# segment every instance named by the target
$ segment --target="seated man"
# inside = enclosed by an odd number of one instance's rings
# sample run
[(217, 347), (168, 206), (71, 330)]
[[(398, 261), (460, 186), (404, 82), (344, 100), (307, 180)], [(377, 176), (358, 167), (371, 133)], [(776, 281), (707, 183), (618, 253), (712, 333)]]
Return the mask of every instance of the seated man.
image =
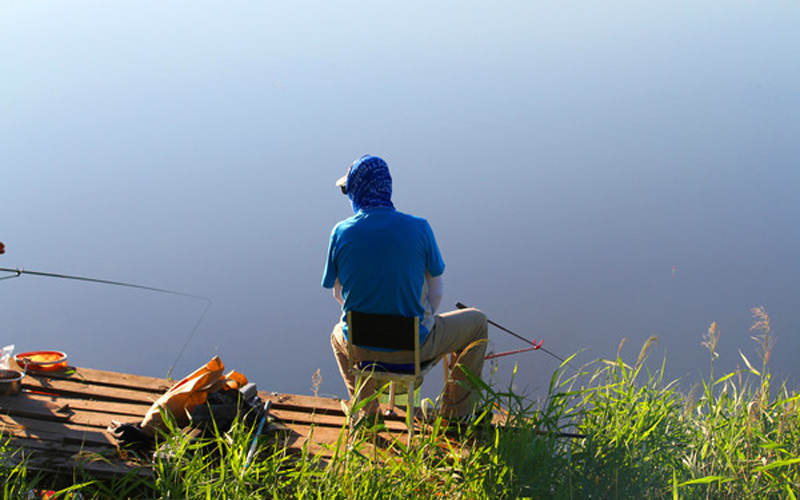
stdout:
[[(466, 418), (472, 413), (474, 400), (462, 368), (477, 376), (481, 375), (488, 333), (487, 317), (477, 309), (464, 309), (436, 315), (443, 293), (442, 275), (445, 266), (431, 228), (427, 220), (396, 211), (391, 200), (392, 182), (387, 164), (381, 158), (367, 155), (355, 160), (344, 177), (336, 183), (350, 199), (355, 215), (337, 224), (331, 233), (322, 285), (333, 290), (334, 297), (342, 305), (343, 317), (333, 329), (331, 343), (351, 399), (356, 391), (356, 381), (349, 369), (346, 316), (348, 311), (419, 317), (420, 354), (422, 361), (434, 360), (447, 353), (461, 354), (472, 343), (480, 341), (461, 356), (459, 367), (451, 367), (451, 376), (446, 385), (441, 407), (442, 415), (451, 418)], [(406, 352), (390, 351), (369, 352), (369, 359), (390, 363), (411, 363)], [(375, 385), (368, 380), (363, 394), (372, 394)], [(378, 410), (376, 401), (366, 411), (371, 414)]]

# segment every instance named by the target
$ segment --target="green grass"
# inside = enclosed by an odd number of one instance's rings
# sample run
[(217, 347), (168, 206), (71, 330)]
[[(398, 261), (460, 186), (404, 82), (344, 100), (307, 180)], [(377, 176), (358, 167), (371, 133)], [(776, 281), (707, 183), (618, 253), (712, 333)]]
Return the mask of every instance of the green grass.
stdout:
[[(547, 394), (535, 399), (471, 378), (483, 395), (478, 419), (457, 436), (447, 433), (441, 420), (429, 425), (408, 448), (403, 438), (388, 449), (370, 447), (375, 435), (370, 429), (342, 429), (340, 439), (346, 445), (330, 459), (291, 455), (264, 441), (250, 467), (244, 467), (253, 429), (238, 424), (226, 435), (204, 440), (189, 439), (176, 431), (166, 434), (161, 446), (169, 452), (157, 455), (150, 480), (131, 476), (108, 482), (78, 477), (71, 489), (58, 492), (62, 499), (80, 491), (82, 498), (150, 498), (401, 499), (432, 498), (455, 499), (793, 499), (800, 490), (800, 394), (773, 383), (767, 367), (774, 339), (764, 308), (754, 309), (753, 339), (758, 342), (758, 368), (742, 353), (743, 369), (717, 376), (714, 371), (720, 334), (714, 323), (703, 337), (703, 345), (709, 352), (709, 376), (685, 394), (676, 381), (665, 380), (666, 358), (655, 372), (647, 369), (646, 356), (656, 339), (648, 339), (635, 360), (624, 361), (620, 351), (614, 360), (598, 360), (572, 376), (560, 369), (553, 375)], [(4, 498), (27, 498), (27, 492), (42, 483), (43, 478), (29, 474), (23, 463), (3, 462), (0, 471), (4, 484)], [(501, 413), (504, 426), (487, 425), (492, 413)], [(583, 438), (566, 437), (564, 433), (581, 434)], [(14, 452), (4, 447), (3, 456)]]

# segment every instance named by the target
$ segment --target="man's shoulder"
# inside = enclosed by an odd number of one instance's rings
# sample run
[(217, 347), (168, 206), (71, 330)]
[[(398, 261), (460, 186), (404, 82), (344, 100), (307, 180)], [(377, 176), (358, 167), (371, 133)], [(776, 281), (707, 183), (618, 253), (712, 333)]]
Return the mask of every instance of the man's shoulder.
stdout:
[(392, 209), (393, 210), (375, 210), (364, 212), (359, 212), (352, 216), (337, 223), (337, 226), (349, 226), (363, 222), (379, 221), (387, 219), (408, 222), (412, 222), (428, 224), (428, 220), (422, 217)]
[(428, 221), (425, 218), (418, 216), (402, 212), (395, 211), (397, 217), (410, 222), (415, 223), (421, 224), (428, 225)]
[(342, 231), (358, 223), (358, 214), (350, 217), (342, 220), (336, 223), (333, 228), (334, 233)]
[(406, 213), (397, 211), (391, 215), (392, 219), (392, 225), (398, 228), (398, 230), (421, 234), (424, 233), (432, 233), (432, 229), (426, 218)]
[(374, 211), (365, 213), (361, 212), (349, 218), (342, 220), (334, 226), (333, 233), (341, 236), (352, 231), (360, 233), (363, 230), (370, 230), (376, 228), (380, 228), (393, 227), (400, 231), (413, 231), (432, 232), (430, 225), (425, 218), (402, 212), (394, 210), (390, 211)]

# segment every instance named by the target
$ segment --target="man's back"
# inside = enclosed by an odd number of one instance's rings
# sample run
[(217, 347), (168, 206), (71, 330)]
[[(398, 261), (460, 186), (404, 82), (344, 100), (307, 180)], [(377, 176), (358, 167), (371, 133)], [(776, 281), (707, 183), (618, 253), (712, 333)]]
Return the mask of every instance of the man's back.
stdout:
[(426, 271), (436, 277), (444, 271), (444, 266), (430, 226), (426, 220), (396, 211), (392, 208), (378, 208), (362, 211), (337, 225), (332, 232), (323, 285), (332, 286), (337, 276), (341, 284), (345, 313), (351, 310), (376, 313), (416, 316), (423, 320), (425, 312), (421, 302)]

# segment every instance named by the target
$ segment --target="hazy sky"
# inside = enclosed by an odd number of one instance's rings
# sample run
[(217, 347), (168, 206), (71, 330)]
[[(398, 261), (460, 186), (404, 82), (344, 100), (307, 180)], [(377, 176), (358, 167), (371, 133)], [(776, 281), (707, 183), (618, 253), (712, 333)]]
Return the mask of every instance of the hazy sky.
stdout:
[[(800, 177), (800, 4), (786, 1), (632, 2), (374, 2), (4, 1), (0, 5), (0, 157), (3, 187), (0, 238), (8, 247), (0, 265), (130, 282), (209, 297), (213, 303), (177, 364), (174, 376), (182, 376), (215, 354), (267, 390), (309, 393), (315, 369), (323, 375), (322, 394), (345, 395), (328, 342), (338, 307), (320, 283), (331, 226), (351, 214), (349, 203), (332, 185), (352, 160), (366, 153), (383, 156), (392, 168), (397, 209), (429, 218), (445, 258), (445, 307), (460, 300), (484, 309), (491, 318), (565, 356), (579, 351), (580, 363), (615, 354), (622, 337), (630, 338), (623, 355), (634, 359), (646, 337), (659, 335), (654, 362), (666, 355), (670, 375), (690, 379), (709, 366), (700, 338), (713, 320), (722, 330), (719, 363), (730, 369), (741, 363), (738, 350), (755, 359), (755, 343), (749, 339), (750, 308), (762, 305), (771, 314), (778, 347), (772, 359), (774, 371), (796, 378), (800, 345), (800, 233), (798, 229)], [(3, 345), (15, 343), (18, 349), (63, 349), (75, 365), (164, 376), (206, 307), (203, 300), (31, 276), (0, 281)], [(508, 384), (513, 363), (519, 362), (517, 385), (539, 392), (558, 364), (541, 352), (501, 360), (497, 383)], [(495, 350), (524, 347), (509, 335), (491, 330)]]

